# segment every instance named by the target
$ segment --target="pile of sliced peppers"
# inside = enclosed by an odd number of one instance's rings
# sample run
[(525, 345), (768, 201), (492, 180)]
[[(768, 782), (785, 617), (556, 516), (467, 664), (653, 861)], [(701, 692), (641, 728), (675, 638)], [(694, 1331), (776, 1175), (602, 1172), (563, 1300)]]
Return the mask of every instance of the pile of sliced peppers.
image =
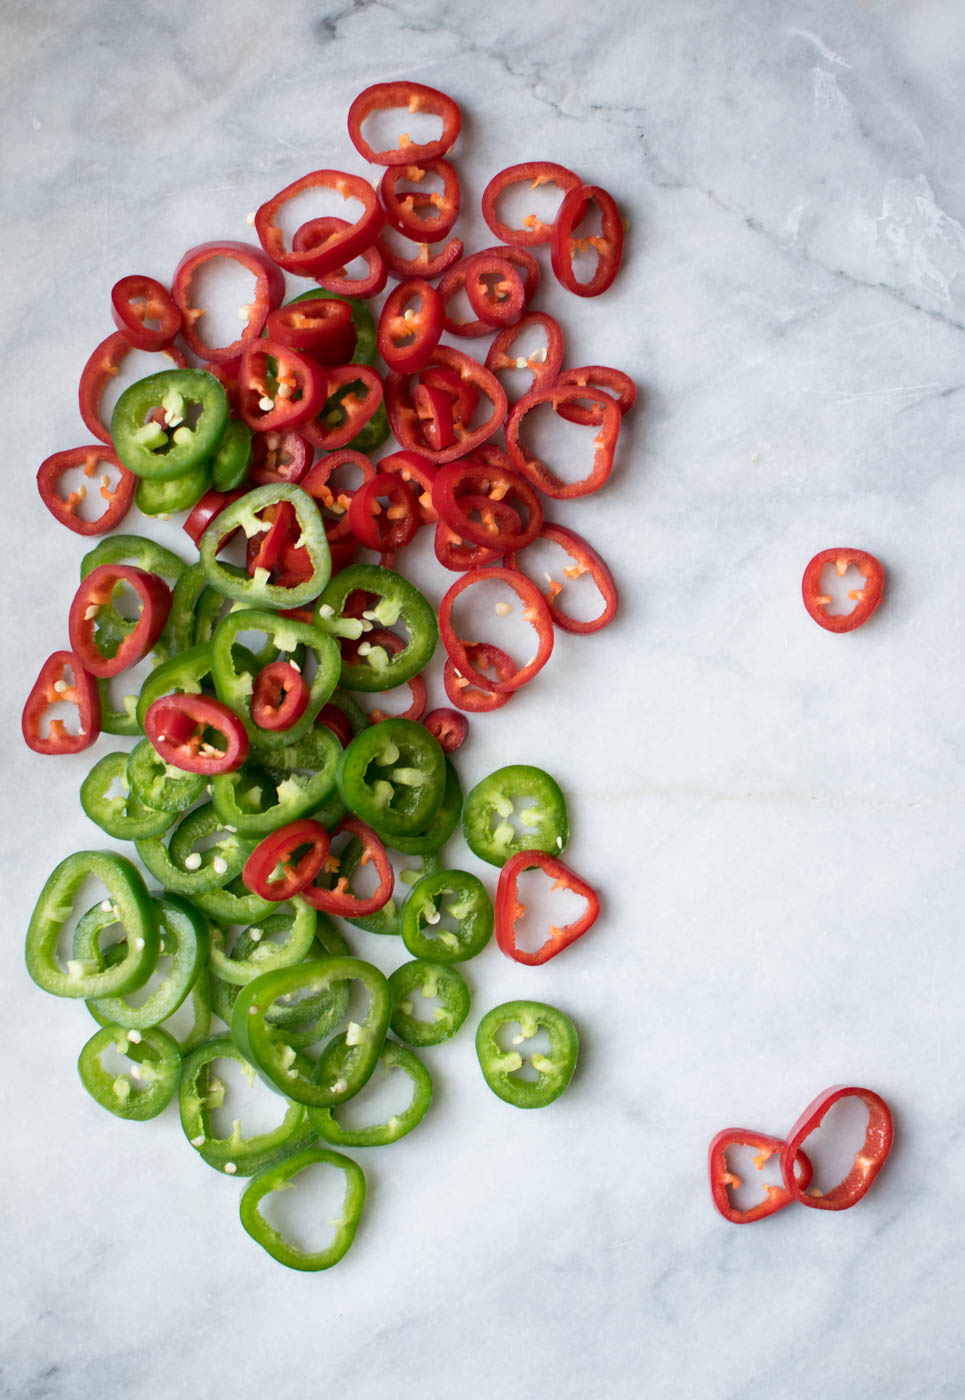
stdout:
[[(599, 906), (592, 888), (558, 859), (570, 834), (563, 791), (543, 769), (517, 763), (482, 778), (466, 798), (452, 758), (467, 737), (467, 713), (499, 709), (549, 661), (555, 629), (594, 632), (612, 619), (618, 598), (607, 564), (576, 532), (543, 518), (544, 499), (583, 496), (605, 482), (634, 385), (622, 371), (602, 366), (566, 368), (559, 323), (530, 307), (541, 277), (531, 246), (551, 245), (553, 270), (580, 297), (603, 291), (619, 269), (623, 229), (610, 196), (562, 167), (538, 161), (507, 168), (487, 186), (482, 211), (501, 244), (469, 254), (451, 233), (460, 210), (460, 179), (448, 156), (462, 126), (458, 104), (437, 90), (404, 80), (369, 87), (351, 105), (348, 134), (364, 159), (386, 169), (378, 197), (367, 176), (322, 169), (294, 179), (252, 218), (260, 245), (226, 240), (189, 249), (166, 285), (142, 274), (123, 275), (110, 293), (116, 332), (99, 343), (81, 374), (80, 411), (97, 442), (51, 455), (37, 472), (41, 499), (73, 534), (105, 536), (84, 558), (65, 629), (69, 645), (44, 661), (23, 712), (23, 738), (39, 754), (79, 753), (106, 733), (122, 743), (96, 760), (80, 790), (84, 812), (108, 838), (132, 841), (144, 870), (117, 853), (92, 849), (65, 857), (44, 885), (26, 935), (27, 972), (48, 993), (84, 1001), (99, 1028), (79, 1053), (80, 1080), (95, 1102), (122, 1119), (154, 1118), (176, 1097), (184, 1133), (202, 1163), (224, 1175), (251, 1178), (240, 1202), (242, 1226), (281, 1264), (310, 1271), (331, 1267), (351, 1245), (366, 1197), (363, 1169), (334, 1149), (391, 1145), (415, 1129), (432, 1104), (432, 1076), (416, 1052), (451, 1040), (470, 1014), (470, 989), (458, 966), (480, 955), (491, 939), (516, 963), (538, 965), (573, 943), (593, 922)], [(485, 1083), (507, 1104), (541, 1108), (562, 1094), (575, 1071), (579, 1037), (568, 1015), (539, 1001), (519, 1000), (492, 1009), (479, 1023), (475, 1044)], [(260, 1202), (310, 1169), (344, 1174), (345, 1202), (330, 1245), (306, 1251), (267, 1222)], [(465, 589), (496, 579), (507, 589), (538, 636), (529, 662), (457, 634), (453, 607)], [(541, 406), (597, 431), (590, 475), (569, 486), (525, 444), (525, 414)], [(534, 868), (586, 900), (584, 917), (546, 932), (535, 955), (517, 946), (518, 875)], [(224, 259), (250, 272), (255, 282), (236, 341), (214, 345), (205, 334), (200, 272)], [(604, 602), (595, 621), (576, 622), (557, 600), (566, 583), (528, 578), (519, 559), (538, 538), (561, 548), (565, 582), (589, 574)], [(278, 1094), (278, 1124), (253, 1136), (215, 1116), (226, 1104), (225, 1061)], [(409, 1105), (383, 1122), (347, 1127), (338, 1111), (378, 1074), (400, 1075), (412, 1086)], [(428, 526), (442, 567), (460, 574), (437, 609), (396, 567), (398, 555)], [(522, 181), (559, 187), (565, 225), (528, 218), (514, 230), (495, 211), (501, 191)], [(427, 112), (441, 119), (441, 137), (375, 152), (361, 130), (370, 114)], [(279, 216), (292, 199), (319, 188), (362, 204), (358, 219), (314, 218), (286, 239)], [(134, 504), (148, 517), (184, 512), (191, 562), (139, 534), (110, 534)], [(410, 956), (387, 975), (354, 954), (338, 920), (397, 941)], [(472, 853), (502, 871), (496, 907), (484, 882), (442, 854), (460, 826)], [(108, 422), (103, 397), (132, 348), (157, 356), (155, 371), (123, 389)], [(442, 640), (449, 707), (427, 711), (426, 667)], [(521, 360), (513, 343), (533, 324), (544, 331), (548, 348)], [(513, 404), (498, 375), (523, 368), (532, 375), (529, 393)], [(444, 331), (461, 338), (495, 337), (486, 357), (440, 343)], [(580, 240), (578, 226), (591, 203), (604, 211), (602, 235)], [(386, 714), (380, 697), (401, 687), (410, 697), (402, 713)], [(89, 519), (87, 481), (96, 476), (106, 509)], [(150, 674), (116, 701), (134, 666), (150, 657)], [(578, 278), (572, 260), (592, 247), (598, 269)], [(317, 284), (286, 302), (286, 272)], [(455, 293), (464, 291), (474, 319), (454, 320)], [(365, 301), (397, 281), (378, 314)], [(549, 1052), (517, 1049), (544, 1032)], [(361, 255), (367, 273), (353, 279), (345, 266)], [(400, 253), (395, 235), (416, 241), (416, 254)], [(91, 879), (103, 897), (84, 908)]]

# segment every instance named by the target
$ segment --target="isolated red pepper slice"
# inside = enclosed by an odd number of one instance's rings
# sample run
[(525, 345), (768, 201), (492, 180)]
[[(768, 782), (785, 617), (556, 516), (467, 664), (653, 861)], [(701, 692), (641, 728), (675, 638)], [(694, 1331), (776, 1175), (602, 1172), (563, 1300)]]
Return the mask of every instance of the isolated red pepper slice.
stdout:
[[(634, 404), (637, 396), (636, 385), (629, 375), (622, 371), (608, 366), (594, 365), (568, 369), (561, 372), (556, 380), (558, 384), (567, 386), (573, 384), (601, 389), (615, 397), (622, 417)], [(600, 421), (599, 409), (595, 406), (588, 408), (573, 404), (563, 404), (559, 409), (560, 416), (576, 423), (594, 424)]]
[(495, 433), (506, 417), (507, 403), (505, 393), (496, 377), (471, 357), (450, 347), (440, 345), (435, 350), (423, 375), (434, 366), (455, 371), (466, 385), (478, 391), (488, 399), (492, 407), (491, 415), (479, 427), (471, 428), (456, 422), (457, 442), (439, 452), (429, 448), (421, 436), (418, 413), (412, 399), (409, 377), (390, 372), (386, 382), (386, 403), (390, 424), (397, 440), (404, 449), (422, 453), (436, 464), (442, 464), (471, 452)]
[(349, 362), (355, 350), (356, 334), (351, 315), (351, 307), (346, 301), (315, 296), (280, 307), (270, 313), (266, 323), (267, 337), (277, 343), (308, 352), (322, 365), (341, 365)]
[(437, 516), (431, 498), (432, 486), (437, 469), (420, 453), (402, 450), (382, 458), (378, 464), (378, 472), (398, 475), (406, 482), (411, 484), (417, 495), (417, 503), (421, 523), (427, 524), (435, 523)]
[[(208, 695), (178, 693), (160, 697), (149, 706), (144, 719), (144, 731), (163, 760), (183, 770), (211, 776), (237, 770), (248, 755), (249, 740), (241, 719), (224, 703)], [(219, 736), (224, 743), (220, 746), (210, 741)]]
[(266, 485), (281, 482), (300, 484), (311, 466), (314, 456), (314, 450), (305, 437), (295, 430), (290, 429), (282, 433), (274, 430), (254, 433), (252, 437), (252, 464), (249, 474), (249, 480), (256, 485)]
[[(379, 473), (359, 487), (353, 494), (348, 513), (350, 527), (359, 543), (380, 553), (401, 548), (413, 539), (420, 524), (418, 506), (414, 493), (400, 476), (387, 473)], [(388, 497), (389, 504), (385, 509), (379, 504), (379, 497)]]
[(524, 228), (513, 228), (498, 217), (497, 204), (500, 196), (514, 185), (528, 183), (533, 190), (548, 183), (558, 188), (565, 194), (582, 186), (581, 178), (571, 170), (552, 162), (542, 161), (521, 163), (504, 169), (491, 179), (482, 196), (482, 211), (484, 219), (495, 235), (505, 243), (523, 247), (537, 246), (549, 242), (553, 232), (553, 224), (547, 224), (533, 213), (523, 219)]
[[(515, 468), (543, 493), (555, 499), (569, 499), (589, 494), (599, 489), (607, 480), (611, 472), (620, 431), (621, 417), (617, 403), (609, 394), (577, 385), (557, 386), (529, 393), (512, 408), (506, 423), (506, 446)], [(589, 403), (594, 416), (599, 405), (599, 420), (593, 419), (598, 431), (593, 441), (594, 452), (591, 470), (585, 477), (573, 482), (566, 482), (520, 440), (520, 430), (525, 416), (543, 404), (549, 404), (557, 414), (562, 407), (576, 403), (583, 405)]]
[(313, 908), (345, 918), (362, 917), (375, 912), (386, 904), (391, 896), (394, 885), (394, 872), (384, 847), (373, 829), (355, 817), (347, 817), (340, 822), (333, 836), (347, 833), (361, 842), (362, 852), (359, 862), (363, 866), (372, 861), (380, 883), (372, 896), (358, 897), (350, 890), (348, 878), (340, 875), (340, 858), (329, 853), (322, 868), (327, 879), (335, 878), (331, 888), (313, 882), (302, 888), (301, 895)]
[[(371, 163), (388, 166), (407, 165), (426, 162), (447, 154), (458, 138), (461, 128), (461, 112), (454, 99), (438, 90), (409, 80), (399, 80), (371, 85), (355, 98), (348, 112), (348, 130), (350, 138), (361, 155)], [(363, 124), (374, 112), (401, 108), (410, 114), (426, 112), (442, 118), (441, 136), (431, 142), (413, 143), (403, 131), (398, 147), (376, 152), (362, 134)]]
[[(123, 467), (112, 449), (98, 444), (59, 451), (46, 459), (37, 471), (37, 483), (41, 498), (53, 517), (72, 531), (83, 536), (103, 534), (116, 526), (125, 516), (133, 500), (137, 484), (136, 476)], [(79, 515), (80, 502), (88, 496), (86, 485), (82, 483), (65, 497), (57, 490), (61, 479), (68, 471), (82, 468), (85, 477), (92, 478), (106, 462), (120, 474), (112, 487), (110, 474), (102, 471), (99, 478), (99, 493), (108, 505), (100, 516), (88, 521)]]
[[(186, 251), (176, 268), (172, 282), (172, 296), (182, 316), (184, 339), (191, 351), (200, 358), (215, 363), (223, 363), (238, 358), (253, 341), (260, 336), (270, 311), (279, 306), (285, 294), (285, 282), (281, 271), (259, 248), (247, 243), (225, 240), (205, 243)], [(238, 263), (255, 277), (254, 292), (250, 303), (238, 309), (245, 314), (245, 325), (240, 336), (228, 345), (213, 346), (206, 342), (198, 332), (198, 323), (205, 314), (205, 308), (194, 306), (192, 296), (192, 281), (206, 265), (217, 260), (228, 260)]]
[[(160, 576), (132, 566), (117, 564), (103, 564), (93, 569), (82, 581), (71, 604), (68, 619), (68, 630), (71, 646), (85, 670), (98, 677), (111, 677), (136, 664), (154, 647), (164, 627), (171, 605), (171, 590)], [(114, 591), (126, 583), (136, 592), (141, 603), (141, 612), (131, 632), (122, 639), (114, 656), (107, 657), (99, 650), (95, 638), (95, 622), (100, 609), (112, 602)]]
[[(732, 1223), (751, 1223), (775, 1214), (791, 1203), (793, 1197), (786, 1188), (772, 1184), (764, 1184), (764, 1199), (747, 1210), (740, 1210), (731, 1201), (728, 1188), (738, 1189), (743, 1181), (728, 1168), (725, 1154), (728, 1147), (741, 1146), (757, 1149), (754, 1165), (759, 1172), (771, 1157), (782, 1152), (786, 1145), (783, 1140), (748, 1129), (729, 1128), (717, 1133), (710, 1143), (708, 1161), (711, 1195), (715, 1207), (724, 1218)], [(805, 1153), (798, 1151), (795, 1157), (796, 1181), (802, 1190), (807, 1188), (813, 1176), (813, 1167)]]
[(293, 430), (308, 425), (325, 403), (330, 376), (318, 362), (290, 347), (260, 338), (247, 348), (242, 357), (239, 375), (240, 412), (243, 420), (251, 430), (260, 432)]
[(251, 718), (258, 728), (272, 732), (284, 731), (291, 728), (301, 717), (308, 705), (310, 697), (309, 688), (302, 675), (291, 662), (279, 659), (268, 664), (260, 670), (254, 679), (251, 702)]
[[(458, 217), (461, 199), (460, 183), (455, 169), (447, 160), (436, 158), (413, 164), (391, 166), (386, 169), (380, 185), (380, 196), (387, 221), (397, 232), (418, 242), (430, 243), (440, 241), (449, 234)], [(399, 189), (399, 182), (405, 180), (420, 186), (427, 174), (439, 176), (443, 183), (443, 190)]]
[[(611, 572), (602, 557), (577, 533), (552, 522), (545, 521), (537, 537), (556, 544), (566, 552), (574, 562), (562, 569), (564, 578), (574, 580), (585, 574), (590, 575), (603, 600), (603, 610), (594, 618), (587, 621), (576, 619), (557, 606), (556, 599), (566, 585), (554, 578), (549, 579), (547, 588), (540, 590), (547, 603), (553, 622), (564, 630), (576, 634), (585, 635), (601, 630), (614, 618), (618, 604), (618, 594)], [(505, 567), (522, 571), (517, 550), (507, 552), (504, 561)]]
[[(256, 211), (255, 228), (264, 250), (273, 261), (289, 272), (308, 277), (320, 277), (342, 267), (371, 246), (384, 221), (384, 216), (373, 188), (365, 178), (340, 171), (326, 169), (308, 173), (284, 188)], [(313, 247), (300, 251), (286, 249), (284, 235), (277, 221), (285, 205), (307, 191), (321, 188), (334, 190), (346, 200), (356, 199), (363, 205), (363, 212), (355, 223), (326, 240), (321, 247)]]
[(416, 253), (409, 258), (393, 246), (387, 235), (387, 231), (383, 230), (376, 240), (376, 246), (384, 261), (388, 274), (397, 280), (417, 277), (432, 281), (436, 279), (461, 258), (464, 245), (460, 239), (452, 237), (439, 252), (433, 253), (428, 242), (420, 242)]
[(449, 707), (438, 707), (423, 717), (422, 723), (436, 739), (445, 754), (451, 754), (460, 748), (467, 737), (469, 725), (465, 715)]
[[(553, 650), (554, 640), (553, 626), (545, 601), (536, 586), (524, 575), (504, 568), (489, 567), (470, 571), (451, 585), (439, 605), (439, 633), (446, 650), (456, 669), (482, 689), (502, 694), (511, 693), (529, 681), (543, 668)], [(515, 592), (522, 605), (523, 618), (531, 623), (537, 634), (537, 651), (507, 679), (491, 679), (479, 673), (474, 666), (469, 649), (470, 644), (456, 635), (453, 619), (453, 609), (458, 598), (466, 589), (488, 581), (502, 582)]]
[[(515, 472), (467, 456), (440, 468), (433, 484), (433, 503), (440, 520), (466, 540), (491, 548), (499, 548), (504, 551), (523, 549), (539, 535), (543, 522), (542, 506), (534, 488)], [(467, 496), (474, 502), (472, 508), (478, 510), (477, 499), (482, 496), (492, 502), (512, 505), (519, 523), (515, 527), (502, 523), (499, 515), (488, 513), (488, 518), (478, 522), (472, 519), (464, 503)]]
[[(881, 602), (884, 583), (884, 570), (879, 561), (872, 555), (864, 551), (845, 548), (826, 549), (814, 556), (806, 567), (802, 582), (803, 601), (810, 616), (823, 628), (834, 633), (848, 632), (860, 626), (869, 619)], [(822, 578), (827, 565), (834, 565), (839, 576), (845, 576), (849, 566), (854, 566), (863, 576), (865, 581), (862, 587), (849, 592), (849, 597), (855, 600), (856, 606), (847, 614), (829, 614), (826, 609), (833, 599), (822, 591)]]
[[(599, 898), (591, 886), (563, 862), (541, 850), (525, 850), (514, 855), (501, 867), (495, 903), (495, 932), (498, 945), (504, 954), (520, 963), (531, 966), (541, 965), (557, 955), (587, 931), (599, 915)], [(586, 907), (582, 914), (562, 928), (551, 925), (546, 941), (534, 952), (523, 951), (516, 944), (516, 924), (526, 911), (518, 892), (518, 879), (523, 872), (537, 868), (553, 880), (550, 890), (565, 889), (584, 899)]]
[[(182, 322), (181, 313), (168, 290), (156, 279), (139, 275), (128, 275), (117, 282), (111, 290), (112, 315), (117, 328), (133, 348), (148, 351), (160, 350), (171, 343), (180, 331)], [(147, 324), (152, 321), (159, 323), (154, 326)]]
[[(556, 277), (567, 290), (582, 297), (596, 296), (607, 290), (615, 278), (621, 265), (624, 235), (622, 220), (615, 202), (607, 191), (598, 186), (581, 186), (565, 194), (552, 230), (551, 245), (551, 262)], [(591, 277), (585, 281), (578, 280), (573, 265), (576, 253), (592, 247), (597, 253), (597, 262)], [(576, 233), (592, 204), (596, 204), (601, 216), (601, 233), (580, 238)]]
[(404, 373), (418, 372), (426, 365), (441, 336), (443, 325), (443, 306), (439, 292), (423, 279), (411, 279), (400, 284), (387, 298), (379, 318), (377, 332), (377, 349), (389, 369)]
[[(877, 1094), (866, 1088), (838, 1084), (825, 1090), (810, 1103), (789, 1132), (781, 1152), (781, 1170), (784, 1184), (791, 1196), (801, 1204), (820, 1210), (837, 1211), (850, 1208), (864, 1196), (873, 1183), (890, 1153), (894, 1134), (892, 1116), (884, 1100)], [(814, 1187), (808, 1188), (795, 1178), (791, 1165), (801, 1148), (835, 1104), (846, 1098), (858, 1098), (870, 1111), (864, 1143), (847, 1175), (829, 1191), (823, 1193)]]
[[(385, 288), (387, 273), (384, 260), (375, 243), (354, 254), (366, 261), (365, 275), (349, 277), (345, 265), (340, 265), (315, 278), (318, 284), (327, 290), (341, 296), (364, 298), (377, 295)], [(298, 253), (324, 248), (336, 235), (340, 235), (353, 226), (348, 221), (334, 216), (325, 216), (310, 220), (298, 228), (292, 238), (292, 251)], [(351, 359), (352, 351), (342, 357), (344, 362)]]
[(319, 459), (300, 483), (301, 489), (315, 500), (322, 518), (329, 544), (351, 537), (353, 551), (355, 546), (348, 514), (352, 498), (358, 487), (330, 486), (330, 479), (337, 470), (346, 465), (354, 466), (361, 472), (363, 483), (372, 479), (376, 473), (375, 468), (367, 456), (352, 449), (342, 448)]
[[(121, 332), (115, 332), (100, 343), (91, 354), (83, 369), (79, 384), (79, 409), (84, 423), (93, 436), (106, 445), (113, 446), (108, 425), (104, 423), (100, 414), (101, 399), (108, 386), (118, 377), (122, 363), (134, 348)], [(169, 346), (157, 352), (176, 368), (186, 368), (185, 356), (174, 346)]]
[(450, 657), (446, 659), (443, 678), (446, 693), (451, 702), (461, 710), (471, 713), (489, 712), (502, 707), (512, 698), (512, 693), (498, 693), (484, 687), (486, 668), (490, 667), (495, 671), (497, 679), (507, 680), (515, 674), (516, 666), (513, 660), (499, 648), (487, 643), (467, 643), (463, 645), (472, 665), (475, 680), (459, 671)]
[[(550, 387), (557, 381), (563, 361), (564, 346), (562, 331), (557, 320), (545, 313), (536, 311), (528, 313), (514, 325), (499, 331), (491, 343), (486, 358), (486, 367), (495, 374), (509, 370), (526, 370), (532, 377), (527, 393)], [(545, 344), (526, 356), (513, 354), (513, 349), (519, 339), (524, 336), (537, 325), (545, 332)], [(515, 402), (526, 395), (518, 395), (510, 402)]]
[[(22, 733), (27, 746), (37, 753), (55, 755), (81, 752), (94, 743), (100, 732), (101, 705), (96, 679), (84, 669), (81, 659), (74, 652), (63, 650), (52, 653), (44, 663), (26, 701), (22, 715)], [(77, 709), (79, 730), (71, 734), (62, 718), (53, 718), (48, 721), (46, 734), (41, 732), (41, 726), (48, 708), (61, 703), (73, 704)]]
[[(242, 879), (247, 888), (263, 899), (271, 901), (289, 900), (312, 881), (321, 869), (329, 852), (330, 840), (328, 831), (319, 823), (308, 817), (291, 822), (271, 833), (258, 843), (247, 859), (242, 871)], [(293, 856), (303, 848), (302, 853), (293, 864)]]

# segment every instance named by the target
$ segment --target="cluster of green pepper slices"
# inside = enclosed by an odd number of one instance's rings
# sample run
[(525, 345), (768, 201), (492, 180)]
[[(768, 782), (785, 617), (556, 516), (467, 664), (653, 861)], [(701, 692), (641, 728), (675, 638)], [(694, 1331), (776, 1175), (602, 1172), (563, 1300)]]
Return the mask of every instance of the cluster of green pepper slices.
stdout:
[[(137, 738), (152, 703), (165, 695), (213, 693), (241, 719), (250, 742), (245, 765), (210, 778), (166, 763), (148, 739), (99, 759), (80, 788), (83, 810), (111, 837), (134, 840), (140, 860), (164, 891), (151, 896), (137, 868), (120, 854), (90, 850), (67, 857), (48, 878), (29, 925), (27, 968), (36, 984), (59, 997), (83, 998), (101, 1027), (82, 1049), (78, 1065), (83, 1084), (98, 1103), (124, 1119), (154, 1118), (178, 1093), (183, 1130), (203, 1161), (222, 1173), (253, 1178), (241, 1200), (242, 1225), (282, 1264), (310, 1271), (333, 1265), (351, 1245), (366, 1193), (362, 1170), (342, 1153), (312, 1147), (319, 1138), (332, 1147), (387, 1145), (413, 1130), (431, 1104), (432, 1077), (412, 1050), (451, 1039), (469, 1014), (470, 992), (455, 964), (477, 955), (493, 934), (494, 910), (483, 883), (467, 872), (443, 868), (440, 850), (461, 822), (473, 853), (497, 866), (523, 848), (559, 853), (568, 837), (565, 800), (549, 774), (519, 765), (491, 774), (464, 799), (455, 768), (425, 726), (399, 717), (372, 725), (349, 691), (385, 691), (419, 673), (433, 653), (439, 630), (431, 605), (406, 579), (380, 566), (352, 565), (330, 578), (329, 548), (315, 504), (297, 487), (282, 483), (252, 490), (229, 506), (202, 538), (199, 562), (189, 568), (169, 550), (135, 534), (108, 537), (82, 560), (81, 578), (101, 564), (128, 561), (173, 583), (172, 608), (141, 692), (113, 708), (106, 681), (99, 681), (104, 731)], [(345, 890), (373, 847), (356, 836), (303, 893), (278, 903), (252, 892), (241, 875), (249, 854), (263, 837), (308, 815), (332, 833), (349, 813), (374, 830), (380, 843), (420, 862), (400, 877), (414, 886), (401, 907), (392, 898), (348, 921), (375, 933), (399, 935), (413, 958), (388, 977), (352, 953), (324, 906), (346, 913)], [(113, 426), (121, 458), (146, 482), (179, 483), (194, 471), (205, 483), (228, 450), (248, 468), (218, 380), (200, 371), (172, 371), (137, 382), (121, 397)], [(537, 1002), (512, 1002), (488, 1012), (478, 1028), (477, 1051), (486, 1082), (505, 1101), (526, 1109), (551, 1103), (569, 1084), (579, 1051), (576, 1030), (564, 1014)], [(284, 1238), (263, 1217), (258, 1203), (311, 1164), (327, 1164), (347, 1177), (343, 1212), (328, 1248), (306, 1253)], [(261, 512), (285, 500), (294, 508), (313, 570), (302, 586), (286, 589), (219, 560), (219, 543), (239, 526), (247, 534), (263, 528)], [(280, 1095), (280, 1122), (269, 1131), (246, 1137), (236, 1119), (228, 1136), (218, 1136), (214, 1118), (226, 1095), (215, 1065), (234, 1060), (252, 1083), (256, 1072)], [(310, 671), (307, 707), (288, 731), (259, 729), (250, 709), (255, 674), (282, 658)], [(405, 1072), (414, 1086), (409, 1106), (383, 1123), (353, 1129), (338, 1120), (338, 1109), (362, 1089), (378, 1067)], [(368, 626), (405, 624), (409, 641), (393, 656), (380, 649), (343, 661), (336, 638), (360, 636), (366, 622), (344, 613), (352, 592), (374, 595)], [(109, 602), (95, 618), (97, 646), (109, 656), (134, 627)], [(82, 889), (93, 876), (107, 896), (78, 919), (68, 957), (58, 951)], [(158, 403), (178, 416), (189, 399), (201, 406), (192, 429), (164, 436), (150, 412)], [(522, 1079), (520, 1046), (542, 1029), (550, 1036), (550, 1054), (529, 1056), (537, 1080)], [(325, 705), (338, 708), (355, 736), (346, 748), (318, 716)], [(316, 598), (313, 622), (279, 613)], [(188, 1003), (191, 1027), (177, 1036), (169, 1019)], [(526, 793), (523, 837), (506, 818)], [(415, 1014), (417, 994), (436, 1003), (431, 1019)], [(268, 639), (256, 655), (240, 639), (254, 633)], [(104, 1067), (110, 1047), (125, 1061), (119, 1073)], [(210, 1035), (212, 1012), (226, 1022), (231, 1033)], [(502, 1043), (516, 1022), (520, 1029), (507, 1050)], [(353, 303), (357, 328), (368, 311)], [(144, 429), (123, 428), (127, 413)]]

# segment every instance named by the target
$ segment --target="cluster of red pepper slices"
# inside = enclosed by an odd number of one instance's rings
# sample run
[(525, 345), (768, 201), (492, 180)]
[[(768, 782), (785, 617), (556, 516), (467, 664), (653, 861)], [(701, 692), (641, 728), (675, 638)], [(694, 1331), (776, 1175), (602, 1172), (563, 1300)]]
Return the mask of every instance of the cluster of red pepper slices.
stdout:
[[(893, 1120), (887, 1105), (879, 1095), (866, 1088), (838, 1084), (822, 1092), (804, 1110), (784, 1140), (746, 1129), (731, 1128), (720, 1131), (710, 1143), (708, 1160), (712, 1202), (723, 1217), (733, 1223), (750, 1223), (775, 1214), (794, 1201), (814, 1209), (837, 1212), (854, 1206), (868, 1191), (887, 1159), (893, 1143)], [(827, 1192), (812, 1186), (813, 1167), (802, 1147), (818, 1128), (834, 1105), (846, 1099), (857, 1099), (866, 1105), (869, 1115), (864, 1142), (845, 1177)], [(782, 1185), (764, 1185), (765, 1198), (745, 1211), (737, 1208), (729, 1193), (743, 1184), (727, 1164), (726, 1153), (730, 1147), (746, 1147), (758, 1150), (753, 1164), (760, 1171), (771, 1157), (779, 1154)]]

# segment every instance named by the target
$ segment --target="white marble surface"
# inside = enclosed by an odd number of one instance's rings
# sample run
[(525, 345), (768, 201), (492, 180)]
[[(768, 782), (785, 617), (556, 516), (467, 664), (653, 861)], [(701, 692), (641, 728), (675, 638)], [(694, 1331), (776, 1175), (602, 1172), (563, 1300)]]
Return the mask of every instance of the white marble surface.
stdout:
[[(963, 1221), (962, 693), (965, 682), (961, 368), (965, 308), (964, 15), (957, 0), (689, 0), (456, 3), (115, 4), (59, 1), (0, 12), (6, 386), (7, 614), (3, 747), (9, 813), (2, 848), (8, 916), (2, 956), (4, 1173), (0, 1393), (18, 1400), (162, 1400), (175, 1396), (608, 1397), (956, 1397), (965, 1391)], [(541, 971), (515, 967), (491, 948), (468, 971), (477, 1011), (511, 996), (536, 996), (569, 1009), (585, 1042), (572, 1090), (545, 1114), (513, 1112), (478, 1079), (470, 1031), (431, 1055), (439, 1100), (420, 1130), (394, 1148), (362, 1154), (372, 1191), (362, 1232), (339, 1268), (316, 1278), (282, 1271), (240, 1231), (234, 1185), (190, 1158), (173, 1111), (144, 1127), (110, 1121), (79, 1089), (73, 1061), (91, 1029), (84, 1009), (43, 997), (22, 970), (22, 934), (37, 890), (62, 855), (100, 840), (75, 800), (89, 758), (46, 762), (23, 749), (15, 720), (40, 659), (60, 644), (82, 545), (45, 518), (32, 479), (47, 453), (85, 440), (73, 388), (87, 352), (111, 329), (107, 291), (127, 271), (168, 277), (183, 249), (215, 236), (245, 238), (247, 211), (309, 168), (361, 166), (343, 130), (346, 107), (363, 85), (400, 73), (451, 90), (467, 116), (457, 158), (470, 204), (494, 171), (521, 158), (556, 158), (610, 189), (632, 222), (626, 267), (609, 297), (584, 306), (549, 284), (539, 301), (565, 323), (572, 364), (601, 359), (633, 372), (646, 396), (606, 491), (554, 513), (590, 537), (611, 563), (624, 595), (619, 624), (589, 640), (563, 639), (543, 676), (505, 710), (476, 722), (462, 767), (468, 781), (518, 758), (551, 768), (570, 794), (572, 863), (599, 883), (605, 912), (591, 935)], [(703, 1160), (710, 1135), (732, 1121), (782, 1133), (815, 1092), (842, 1079), (874, 1086), (894, 1105), (899, 1138), (887, 1170), (857, 1210), (836, 1216), (795, 1209), (749, 1230), (727, 1226), (710, 1207)], [(839, 638), (814, 627), (800, 606), (799, 577), (811, 553), (842, 542), (872, 549), (888, 568), (888, 599), (867, 629)], [(359, 933), (355, 948), (390, 969), (395, 951)]]

